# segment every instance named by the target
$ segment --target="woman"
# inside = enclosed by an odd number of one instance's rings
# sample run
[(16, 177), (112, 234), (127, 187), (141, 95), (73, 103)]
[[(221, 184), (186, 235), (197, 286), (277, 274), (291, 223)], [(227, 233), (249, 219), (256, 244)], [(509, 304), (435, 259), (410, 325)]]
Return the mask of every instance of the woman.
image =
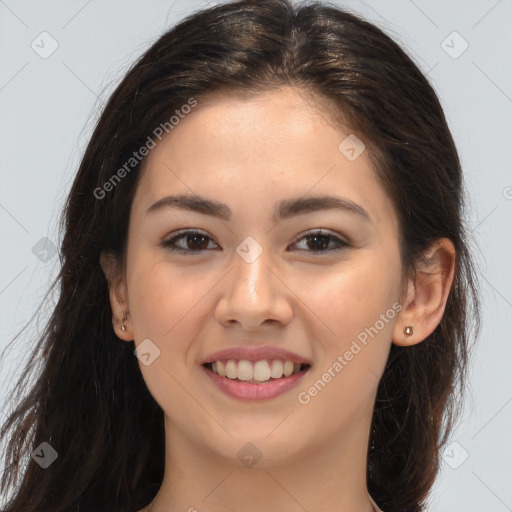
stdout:
[[(242, 1), (223, 4), (192, 15), (164, 35), (134, 65), (107, 103), (84, 155), (66, 205), (59, 277), (60, 298), (32, 360), (45, 357), (39, 379), (3, 426), (2, 437), (8, 439), (1, 492), (12, 491), (7, 511), (222, 511), (227, 510), (422, 511), (438, 471), (440, 451), (453, 426), (465, 378), (472, 323), (479, 320), (475, 278), (463, 223), (463, 184), (458, 156), (439, 101), (427, 80), (400, 47), (375, 26), (336, 7), (318, 2), (294, 6), (287, 0)], [(22, 389), (32, 369), (29, 363), (17, 388)], [(22, 470), (22, 461), (30, 454), (30, 464)]]

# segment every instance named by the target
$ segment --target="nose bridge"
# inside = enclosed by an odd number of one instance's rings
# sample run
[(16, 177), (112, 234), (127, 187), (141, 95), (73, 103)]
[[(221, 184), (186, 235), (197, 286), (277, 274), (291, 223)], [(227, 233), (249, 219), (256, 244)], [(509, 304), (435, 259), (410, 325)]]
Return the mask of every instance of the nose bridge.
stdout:
[(253, 239), (242, 242), (237, 248), (237, 254), (234, 259), (234, 270), (231, 284), (232, 288), (231, 292), (239, 296), (238, 298), (251, 302), (253, 307), (261, 307), (272, 298), (272, 289), (273, 284), (271, 264), (270, 251), (266, 250)]
[(217, 307), (216, 315), (218, 320), (223, 323), (238, 323), (247, 328), (256, 328), (266, 321), (277, 321), (285, 323), (290, 319), (291, 310), (283, 293), (283, 287), (276, 275), (277, 271), (274, 267), (274, 260), (270, 252), (253, 240), (246, 240), (237, 247), (233, 260), (233, 266)]

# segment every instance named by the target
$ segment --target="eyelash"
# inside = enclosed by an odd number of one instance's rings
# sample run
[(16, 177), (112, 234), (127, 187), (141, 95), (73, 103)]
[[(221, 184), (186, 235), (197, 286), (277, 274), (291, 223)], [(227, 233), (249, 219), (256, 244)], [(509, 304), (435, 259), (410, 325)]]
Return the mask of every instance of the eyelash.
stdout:
[[(179, 232), (174, 236), (171, 239), (161, 242), (162, 246), (174, 252), (186, 255), (192, 253), (201, 253), (206, 250), (212, 250), (208, 249), (193, 250), (180, 248), (175, 246), (175, 242), (180, 239), (185, 238), (188, 236), (199, 235), (212, 240), (212, 238), (202, 231), (194, 229), (184, 230)], [(327, 234), (326, 235), (322, 229), (318, 229), (306, 233), (296, 240), (293, 244), (294, 245), (305, 238), (313, 236), (320, 236), (324, 238), (328, 238), (330, 242), (334, 242), (338, 246), (333, 249), (327, 249), (316, 251), (315, 250), (299, 249), (299, 251), (310, 252), (314, 253), (316, 255), (326, 254), (331, 252), (336, 251), (349, 247), (349, 243), (336, 236)]]

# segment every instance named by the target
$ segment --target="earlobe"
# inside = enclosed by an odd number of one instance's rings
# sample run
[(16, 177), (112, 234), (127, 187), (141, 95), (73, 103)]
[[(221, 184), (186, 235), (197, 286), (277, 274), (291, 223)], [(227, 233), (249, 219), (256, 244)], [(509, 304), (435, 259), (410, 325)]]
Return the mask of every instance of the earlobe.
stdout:
[(408, 325), (404, 327), (403, 332), (406, 336), (412, 336), (414, 333), (414, 326), (412, 325)]
[(129, 320), (129, 310), (126, 290), (126, 286), (118, 256), (110, 253), (102, 252), (100, 256), (100, 265), (104, 273), (108, 283), (110, 301), (112, 312), (112, 323), (114, 331), (117, 337), (124, 341), (132, 341), (134, 338), (131, 323)]
[(422, 261), (418, 264), (415, 277), (408, 282), (408, 292), (403, 304), (394, 329), (392, 340), (395, 345), (404, 346), (411, 346), (424, 340), (434, 331), (442, 319), (453, 282), (456, 256), (454, 245), (449, 239), (444, 238), (435, 241), (425, 253)]

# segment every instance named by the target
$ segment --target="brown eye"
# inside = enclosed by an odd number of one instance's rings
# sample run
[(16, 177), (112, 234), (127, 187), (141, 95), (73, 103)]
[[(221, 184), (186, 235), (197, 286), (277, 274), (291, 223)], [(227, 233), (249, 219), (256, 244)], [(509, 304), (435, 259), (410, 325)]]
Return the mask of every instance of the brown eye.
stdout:
[(211, 237), (200, 231), (194, 230), (185, 230), (170, 239), (162, 242), (161, 245), (169, 249), (183, 254), (194, 253), (199, 253), (205, 250), (208, 250), (209, 241), (212, 241)]
[[(218, 247), (206, 233), (196, 230), (185, 230), (180, 232), (168, 240), (162, 242), (161, 245), (172, 251), (184, 254), (199, 254), (207, 250), (216, 250)], [(332, 234), (326, 234), (325, 231), (317, 230), (304, 235), (296, 242), (292, 245), (297, 245), (305, 240), (305, 245), (297, 250), (312, 253), (316, 255), (323, 254), (343, 249), (350, 246), (348, 242)], [(209, 245), (213, 243), (213, 248)]]
[[(348, 247), (349, 243), (336, 236), (329, 234), (325, 234), (322, 230), (318, 230), (306, 234), (292, 245), (298, 245), (302, 240), (306, 240), (305, 247), (298, 250), (315, 253), (316, 254), (322, 254), (342, 249)], [(333, 248), (331, 244), (335, 245)], [(332, 248), (329, 248), (330, 244)]]

